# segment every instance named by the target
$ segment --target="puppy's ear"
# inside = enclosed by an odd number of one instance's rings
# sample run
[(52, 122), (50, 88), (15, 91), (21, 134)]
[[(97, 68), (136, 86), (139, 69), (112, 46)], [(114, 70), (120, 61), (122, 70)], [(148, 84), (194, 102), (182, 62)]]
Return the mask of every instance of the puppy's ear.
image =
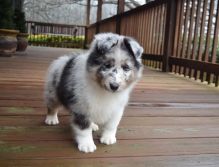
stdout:
[(98, 53), (101, 54), (101, 55), (106, 53), (110, 51), (111, 49), (112, 48), (118, 44), (119, 39), (119, 35), (111, 33), (100, 33), (102, 34), (98, 34), (95, 36), (94, 43), (95, 47)]
[(124, 41), (124, 44), (127, 49), (129, 53), (137, 59), (140, 59), (142, 55), (143, 51), (143, 49), (134, 39), (125, 37), (123, 41)]

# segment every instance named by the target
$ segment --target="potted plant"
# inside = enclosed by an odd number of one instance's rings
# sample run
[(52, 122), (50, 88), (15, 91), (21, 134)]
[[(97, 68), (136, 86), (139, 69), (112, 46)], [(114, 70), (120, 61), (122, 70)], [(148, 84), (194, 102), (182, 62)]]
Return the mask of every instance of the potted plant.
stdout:
[(17, 36), (17, 51), (25, 51), (28, 45), (28, 35), (26, 30), (25, 21), (25, 13), (18, 9), (15, 9), (14, 19), (15, 27), (15, 28), (19, 30), (20, 32)]
[(0, 55), (7, 56), (8, 56), (12, 54), (16, 51), (17, 45), (17, 39), (16, 37), (19, 31), (13, 30), (14, 28), (13, 18), (14, 14), (12, 7), (11, 1), (0, 0)]

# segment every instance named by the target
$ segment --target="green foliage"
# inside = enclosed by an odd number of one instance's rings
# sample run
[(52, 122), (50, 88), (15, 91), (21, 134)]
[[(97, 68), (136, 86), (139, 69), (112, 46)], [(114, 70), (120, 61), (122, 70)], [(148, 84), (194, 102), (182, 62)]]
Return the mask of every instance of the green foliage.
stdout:
[(84, 40), (84, 36), (75, 36), (77, 37), (72, 36), (68, 36), (52, 35), (48, 35), (41, 34), (37, 35), (29, 35), (28, 40), (31, 44), (36, 45), (43, 45), (45, 44), (47, 46), (61, 47), (76, 48), (82, 48), (83, 46)]
[(14, 13), (12, 7), (11, 1), (9, 0), (0, 0), (0, 28), (3, 29), (14, 29), (14, 25), (13, 20)]
[(26, 33), (27, 31), (26, 32), (25, 19), (25, 13), (17, 9), (16, 9), (14, 13), (14, 17), (15, 29), (19, 30), (21, 33)]

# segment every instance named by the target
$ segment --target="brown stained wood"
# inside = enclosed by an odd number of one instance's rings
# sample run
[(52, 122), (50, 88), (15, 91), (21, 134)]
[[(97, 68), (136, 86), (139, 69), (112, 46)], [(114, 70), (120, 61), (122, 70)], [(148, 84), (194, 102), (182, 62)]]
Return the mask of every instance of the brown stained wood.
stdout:
[(182, 138), (184, 139), (157, 139), (137, 140), (137, 143), (133, 143), (133, 141), (129, 140), (119, 140), (117, 144), (110, 146), (100, 144), (96, 139), (95, 142), (98, 148), (94, 154), (85, 154), (78, 151), (73, 141), (72, 140), (60, 141), (35, 141), (37, 142), (29, 141), (12, 141), (2, 142), (1, 147), (0, 155), (1, 159), (9, 159), (7, 160), (16, 159), (38, 159), (45, 158), (43, 159), (67, 157), (68, 158), (81, 158), (83, 161), (83, 158), (94, 158), (119, 157), (158, 156), (190, 155), (205, 154), (219, 154), (219, 140), (216, 138), (192, 138), (188, 139)]
[(138, 25), (136, 35), (136, 40), (140, 43), (141, 43), (142, 46), (142, 38), (141, 40), (142, 36), (141, 32), (144, 32), (142, 31), (142, 27), (143, 17), (142, 19), (143, 15), (143, 11), (142, 13), (138, 13), (136, 17), (137, 21), (137, 23), (139, 26)]
[(157, 17), (156, 19), (157, 15), (157, 10), (156, 9), (158, 8), (154, 8), (152, 12), (153, 14), (152, 20), (153, 20), (152, 24), (152, 28), (151, 35), (152, 33), (152, 37), (151, 41), (152, 39), (151, 44), (152, 42), (151, 49), (151, 54), (155, 54), (155, 48), (154, 48), (156, 44), (155, 45), (156, 37), (156, 25)]
[(211, 74), (209, 73), (205, 74), (207, 75), (206, 77), (206, 81), (208, 82), (209, 85), (212, 81), (211, 80)]
[(157, 50), (159, 50), (157, 48), (159, 44), (159, 40), (158, 42), (159, 38), (159, 22), (160, 22), (159, 18), (160, 20), (159, 15), (159, 7), (156, 7), (156, 16), (155, 20), (156, 18), (155, 25), (155, 36), (154, 47), (153, 45), (154, 49), (154, 54), (158, 54)]
[(91, 26), (87, 27), (87, 37), (86, 35), (87, 41), (86, 40), (87, 43), (85, 44), (89, 45), (90, 44), (92, 40), (94, 35), (95, 35), (96, 29), (96, 27), (94, 26)]
[(174, 36), (173, 31), (174, 31), (176, 22), (175, 23), (176, 15), (176, 2), (174, 1), (168, 1), (166, 8), (166, 23), (165, 27), (164, 42), (165, 40), (164, 45), (163, 59), (162, 63), (163, 63), (162, 67), (162, 71), (165, 72), (169, 72), (169, 58), (172, 54), (173, 48), (174, 43), (173, 45)]
[[(130, 36), (134, 36), (135, 27), (134, 22), (134, 15), (133, 15), (131, 16), (130, 17), (130, 21), (129, 25), (130, 24), (129, 31), (130, 35), (129, 33)], [(127, 35), (128, 35), (128, 34), (127, 33)]]
[[(129, 105), (125, 110), (124, 117), (219, 117), (218, 106), (214, 104), (199, 104), (195, 103), (191, 104), (185, 102), (183, 106), (181, 104), (165, 103), (158, 103), (154, 104), (150, 103), (142, 103), (138, 104), (129, 104)], [(41, 107), (19, 107), (15, 106), (17, 107), (0, 107), (0, 116), (26, 116), (31, 115), (36, 116), (41, 115), (45, 116), (46, 111), (47, 111), (45, 106), (40, 108)], [(67, 111), (62, 111), (58, 114), (62, 116), (69, 115), (70, 115)]]
[(145, 39), (145, 43), (146, 47), (145, 48), (144, 53), (149, 53), (149, 41), (150, 43), (149, 38), (149, 18), (150, 20), (149, 13), (149, 9), (146, 13), (146, 20), (148, 21), (145, 22), (146, 26), (146, 32)]
[(132, 35), (134, 30), (133, 27), (133, 16), (130, 16), (130, 18), (126, 20), (128, 21), (129, 19), (129, 24), (127, 36), (129, 34), (131, 37)]
[(132, 157), (110, 158), (84, 158), (82, 162), (80, 158), (73, 158), (59, 159), (61, 158), (53, 159), (42, 159), (20, 160), (1, 160), (0, 165), (6, 167), (16, 166), (17, 167), (25, 167), (23, 166), (35, 167), (42, 166), (43, 163), (46, 166), (51, 166), (72, 167), (80, 167), (91, 166), (100, 167), (104, 166), (108, 167), (117, 166), (132, 166), (143, 167), (147, 166), (160, 167), (174, 167), (179, 166), (202, 167), (206, 167), (206, 164), (210, 164), (211, 167), (217, 167), (219, 162), (219, 156), (216, 154), (209, 155), (207, 154), (205, 155), (192, 155), (170, 156), (160, 156), (152, 157), (154, 156), (142, 157)]
[[(143, 123), (143, 121), (136, 119), (136, 120), (132, 117), (127, 118), (125, 117), (122, 121), (118, 129), (117, 136), (117, 140), (129, 140), (159, 139), (167, 139), (190, 138), (205, 138), (207, 134), (208, 138), (218, 138), (219, 134), (217, 133), (219, 129), (218, 124), (215, 119), (215, 124), (209, 124), (206, 118), (200, 118), (200, 121), (193, 118), (186, 117), (184, 120), (188, 119), (188, 122), (195, 121), (192, 125), (187, 123), (181, 124), (179, 119), (179, 124), (175, 123), (173, 124), (169, 124), (161, 122), (158, 124), (152, 124), (153, 119), (146, 124)], [(44, 140), (42, 141), (70, 140), (72, 139), (71, 130), (69, 123), (69, 117), (62, 116), (60, 119), (60, 125), (56, 126), (47, 126), (43, 124), (42, 119), (44, 117), (38, 117), (28, 118), (24, 117), (24, 122), (20, 123), (18, 121), (19, 125), (14, 124), (19, 117), (15, 117), (11, 120), (9, 116), (7, 120), (2, 120), (0, 131), (0, 136), (1, 140), (18, 141), (37, 141)], [(10, 125), (5, 125), (6, 121), (10, 121), (13, 123)], [(94, 133), (95, 139), (99, 139), (96, 132)], [(172, 119), (166, 117), (167, 121)], [(208, 126), (202, 124), (204, 121)], [(174, 118), (175, 120), (178, 118)], [(135, 122), (139, 121), (139, 123)], [(157, 121), (156, 119), (153, 120)], [(134, 121), (128, 121), (133, 120)], [(141, 124), (141, 126), (138, 125)]]
[[(160, 116), (154, 117), (137, 117), (133, 116), (131, 117), (123, 117), (120, 125), (121, 127), (128, 126), (132, 127), (132, 128), (136, 127), (139, 128), (147, 126), (154, 126), (155, 129), (158, 126), (170, 126), (168, 127), (175, 126), (191, 126), (192, 129), (192, 126), (204, 126), (203, 123), (204, 122), (206, 127), (217, 126), (218, 126), (219, 122), (219, 117), (190, 117), (168, 117), (166, 116), (164, 120), (163, 116), (159, 117)], [(1, 126), (18, 126), (16, 125), (23, 126), (46, 126), (44, 123), (45, 115), (44, 113), (44, 115), (40, 115), (30, 116), (26, 115), (18, 116), (6, 116), (1, 116), (4, 118), (0, 118), (1, 122), (0, 123)], [(61, 115), (60, 118), (60, 125), (56, 125), (58, 126), (65, 125), (69, 125), (70, 120), (70, 116), (68, 115)], [(134, 137), (138, 138), (141, 138), (141, 134), (140, 134)], [(218, 135), (217, 133), (213, 135)]]
[(145, 11), (141, 14), (143, 15), (142, 24), (142, 30), (141, 35), (142, 39), (142, 43), (141, 43), (144, 49), (144, 53), (148, 52), (147, 51), (147, 37), (148, 23), (147, 25), (148, 21), (148, 11)]
[[(219, 26), (219, 3), (218, 1), (217, 7), (217, 11), (215, 19), (216, 19), (214, 32), (213, 45), (212, 54), (210, 62), (215, 63), (216, 63), (216, 55), (218, 44), (218, 40)], [(218, 79), (218, 76), (217, 77)]]
[(119, 32), (123, 35), (127, 35), (127, 34), (129, 30), (129, 25), (128, 18), (124, 17), (122, 17), (121, 20), (121, 32)]
[(191, 2), (190, 0), (186, 0), (186, 9), (185, 16), (184, 25), (183, 36), (182, 45), (182, 49), (181, 58), (187, 58), (186, 52), (187, 46), (186, 48), (188, 37), (188, 26), (189, 24), (190, 10), (191, 12), (190, 7), (190, 2)]
[(144, 49), (144, 53), (145, 53), (146, 47), (146, 39), (147, 25), (146, 23), (147, 19), (147, 14), (148, 13), (144, 12), (142, 14), (142, 21), (141, 19), (142, 23), (142, 26), (141, 24), (142, 28), (141, 31), (142, 29), (141, 34), (141, 43)]
[(196, 7), (195, 9), (195, 6), (196, 0), (192, 0), (192, 2), (191, 0), (192, 4), (190, 18), (189, 30), (188, 37), (187, 52), (187, 58), (190, 59), (191, 59), (191, 50), (193, 45), (192, 42), (193, 37), (194, 33), (193, 35), (194, 31), (193, 33), (194, 27), (194, 23), (195, 15), (194, 17)]
[[(84, 154), (78, 151), (74, 141), (72, 140), (71, 129), (69, 125), (70, 113), (62, 111), (60, 114), (60, 125), (56, 126), (45, 126), (44, 122), (46, 109), (43, 99), (43, 91), (44, 79), (47, 68), (51, 61), (61, 55), (66, 54), (75, 50), (67, 49), (45, 48), (29, 47), (25, 55), (17, 55), (11, 58), (0, 58), (0, 166), (7, 167), (16, 166), (20, 167), (27, 166), (61, 166), (65, 167), (76, 166), (150, 166), (160, 167), (192, 166), (207, 167), (205, 166), (217, 167), (219, 160), (219, 144), (218, 140), (219, 122), (219, 90), (175, 75), (161, 72), (145, 68), (143, 77), (137, 85), (132, 94), (118, 130), (117, 137), (118, 141), (116, 145), (106, 146), (99, 143), (97, 133), (93, 134), (97, 145), (97, 152), (90, 154)], [(75, 52), (81, 52), (80, 49)]]
[(117, 5), (117, 14), (123, 13), (125, 8), (125, 0), (118, 0)]
[(148, 22), (149, 18), (148, 15), (148, 11), (144, 11), (144, 15), (143, 30), (143, 43), (144, 53), (147, 53), (148, 51), (148, 27), (149, 29), (148, 25), (149, 26)]
[[(179, 20), (180, 18), (179, 25), (178, 35), (177, 50), (176, 57), (181, 57), (182, 43), (182, 39), (183, 35), (182, 31), (183, 27), (184, 15), (184, 10), (185, 0), (182, 0), (182, 3), (180, 11), (180, 16)], [(178, 71), (180, 70), (176, 70), (176, 73), (180, 72)]]
[(133, 16), (130, 16), (130, 18), (127, 18), (128, 24), (128, 30), (126, 35), (130, 34), (129, 35), (131, 36), (133, 32)]
[(203, 51), (202, 47), (203, 48), (204, 37), (206, 22), (206, 16), (207, 10), (208, 0), (204, 0), (203, 5), (202, 17), (201, 22), (200, 36), (199, 41), (200, 39), (199, 43), (198, 52), (198, 60), (200, 61), (204, 60), (202, 58)]
[(133, 36), (135, 36), (137, 41), (139, 41), (139, 37), (140, 31), (138, 30), (140, 30), (140, 13), (138, 13), (134, 15), (134, 21), (135, 19), (134, 24), (137, 25), (139, 25), (139, 26), (137, 26), (137, 28), (135, 32), (135, 35)]
[(97, 24), (96, 29), (96, 33), (99, 33), (100, 29), (99, 31), (99, 27), (98, 22), (101, 21), (102, 17), (102, 9), (103, 1), (102, 0), (98, 0), (97, 9), (97, 19), (96, 20)]
[[(207, 94), (201, 91), (198, 95), (195, 91), (193, 91), (188, 89), (187, 92), (185, 89), (181, 91), (179, 91), (179, 89), (183, 89), (183, 85), (182, 88), (178, 87), (174, 88), (174, 87), (170, 88), (170, 87), (165, 88), (170, 90), (163, 90), (156, 87), (153, 88), (158, 90), (156, 91), (152, 91), (148, 90), (136, 92), (133, 93), (130, 99), (130, 103), (140, 102), (141, 103), (171, 103), (179, 103), (181, 102), (190, 104), (191, 103), (200, 103), (198, 102), (205, 103), (219, 103), (218, 95), (216, 92), (215, 94), (211, 93)], [(34, 98), (31, 97), (31, 95), (26, 95), (26, 97), (20, 96), (18, 96), (18, 100), (12, 97), (6, 98), (4, 100), (3, 96), (0, 101), (0, 106), (3, 107), (10, 107), (10, 106), (14, 107), (18, 106), (19, 107), (26, 107), (24, 106), (31, 107), (43, 107), (45, 106), (42, 97)], [(147, 85), (141, 85), (144, 86), (149, 86), (153, 87), (154, 86), (149, 84)], [(161, 91), (164, 95), (165, 94), (166, 99), (161, 95)], [(198, 86), (198, 84), (194, 83), (195, 85)], [(12, 91), (11, 93), (16, 93)], [(181, 93), (180, 97), (179, 93)], [(178, 79), (181, 80), (181, 78)]]
[(140, 19), (139, 17), (140, 21), (139, 19), (140, 25), (139, 29), (140, 28), (139, 32), (138, 36), (139, 35), (140, 42), (144, 49), (145, 42), (144, 44), (145, 30), (145, 26), (144, 28), (145, 22), (144, 24), (145, 20), (145, 12), (142, 12), (140, 15)]
[(149, 12), (149, 19), (150, 17), (149, 25), (150, 23), (149, 28), (149, 40), (148, 38), (149, 42), (148, 40), (149, 44), (148, 53), (152, 54), (152, 44), (153, 32), (152, 34), (153, 28), (153, 11), (152, 8)]
[(136, 38), (138, 42), (139, 40), (139, 44), (140, 42), (142, 46), (142, 34), (143, 30), (142, 26), (143, 22), (143, 12), (139, 13), (137, 16), (138, 22), (137, 23), (139, 26), (138, 25), (137, 38)]
[(133, 27), (133, 16), (134, 15), (130, 16), (130, 18), (126, 20), (128, 21), (129, 20), (128, 34), (126, 35), (130, 34), (128, 35), (132, 36), (134, 30)]
[(116, 33), (116, 20), (114, 19), (108, 19), (107, 21), (99, 23), (99, 31), (102, 32), (109, 32)]
[(156, 53), (157, 54), (161, 54), (160, 49), (161, 45), (161, 41), (162, 43), (160, 36), (161, 38), (162, 26), (162, 18), (161, 20), (162, 16), (162, 6), (159, 6), (158, 9), (158, 13), (157, 28), (157, 43), (155, 47)]
[[(218, 68), (219, 70), (219, 65), (217, 64), (207, 63), (209, 62), (198, 61), (186, 59), (182, 59), (171, 57), (170, 60), (170, 64), (175, 64), (179, 65), (188, 67), (193, 69), (198, 70), (202, 73), (206, 72), (216, 74), (214, 75), (218, 75), (219, 71)], [(200, 79), (202, 78), (201, 76)]]
[(160, 34), (160, 40), (159, 38), (160, 42), (160, 55), (163, 55), (164, 51), (164, 38), (165, 26), (166, 22), (165, 24), (166, 19), (165, 15), (166, 17), (166, 5), (161, 5), (161, 26), (160, 24), (161, 27), (160, 32), (161, 36)]
[(134, 28), (135, 25), (139, 25), (138, 22), (138, 15), (140, 14), (137, 13), (131, 17), (133, 17), (133, 21), (132, 24), (133, 22), (133, 27), (132, 28), (133, 32), (132, 37), (133, 35), (136, 39), (137, 41), (138, 39), (138, 35), (137, 37), (138, 31), (138, 27)]
[(218, 87), (219, 83), (219, 75), (216, 75), (215, 78), (215, 86)]
[(179, 28), (180, 18), (181, 8), (183, 7), (180, 7), (184, 4), (182, 4), (182, 0), (180, 0), (175, 3), (177, 3), (176, 6), (176, 21), (175, 30), (174, 35), (175, 33), (174, 43), (173, 50), (173, 54), (172, 56), (176, 57), (177, 49), (178, 41), (179, 35), (178, 37), (179, 33)]
[[(209, 51), (210, 53), (210, 43), (212, 31), (213, 19), (214, 10), (215, 2), (214, 0), (211, 0), (210, 3), (209, 15), (208, 20), (207, 34), (205, 35), (207, 35), (206, 40), (206, 42), (204, 54), (204, 60), (207, 62), (209, 62), (210, 56)], [(207, 81), (211, 82), (210, 81), (210, 79), (209, 77)]]
[(201, 4), (202, 2), (198, 0), (197, 2), (196, 15), (195, 25), (194, 38), (193, 46), (192, 51), (192, 59), (195, 60), (197, 55), (197, 49), (196, 51), (198, 44), (198, 39), (200, 24), (199, 24), (201, 12)]
[(153, 37), (152, 30), (153, 16), (153, 9), (151, 9), (147, 12), (149, 12), (149, 22), (148, 37), (148, 53), (152, 54), (150, 53), (152, 53), (151, 48), (152, 50), (152, 35)]

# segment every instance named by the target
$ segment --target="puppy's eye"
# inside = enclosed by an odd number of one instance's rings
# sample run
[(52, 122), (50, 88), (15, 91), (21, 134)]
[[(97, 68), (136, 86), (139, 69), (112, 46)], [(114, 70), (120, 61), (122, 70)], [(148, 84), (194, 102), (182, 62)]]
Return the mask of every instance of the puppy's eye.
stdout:
[(104, 68), (107, 69), (109, 69), (113, 66), (108, 62), (104, 64)]
[(130, 68), (127, 64), (124, 65), (122, 65), (122, 69), (127, 72), (128, 71), (132, 70)]
[(118, 44), (118, 39), (117, 42), (112, 44), (111, 48), (112, 48)]

